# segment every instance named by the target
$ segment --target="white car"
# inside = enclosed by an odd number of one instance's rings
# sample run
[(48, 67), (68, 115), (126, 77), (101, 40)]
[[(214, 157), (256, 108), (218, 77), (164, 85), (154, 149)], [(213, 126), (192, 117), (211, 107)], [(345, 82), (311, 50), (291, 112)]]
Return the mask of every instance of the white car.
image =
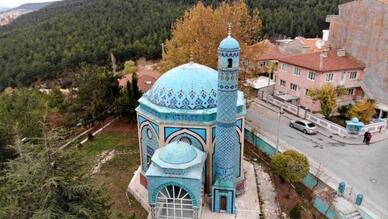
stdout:
[(305, 120), (292, 120), (289, 125), (292, 128), (298, 129), (299, 130), (306, 134), (316, 134), (317, 132), (317, 126), (313, 123), (309, 121)]

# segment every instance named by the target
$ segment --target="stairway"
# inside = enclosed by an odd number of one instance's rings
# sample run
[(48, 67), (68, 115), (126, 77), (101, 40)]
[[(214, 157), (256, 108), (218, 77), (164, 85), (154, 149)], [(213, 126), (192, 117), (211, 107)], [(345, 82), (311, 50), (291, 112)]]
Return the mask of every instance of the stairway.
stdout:
[(336, 197), (335, 202), (335, 206), (338, 212), (342, 215), (343, 215), (343, 218), (348, 219), (362, 219), (362, 217), (355, 205), (346, 199), (342, 197)]
[(362, 217), (358, 210), (356, 210), (351, 212), (350, 212), (346, 214), (344, 214), (344, 218), (347, 219), (362, 219)]

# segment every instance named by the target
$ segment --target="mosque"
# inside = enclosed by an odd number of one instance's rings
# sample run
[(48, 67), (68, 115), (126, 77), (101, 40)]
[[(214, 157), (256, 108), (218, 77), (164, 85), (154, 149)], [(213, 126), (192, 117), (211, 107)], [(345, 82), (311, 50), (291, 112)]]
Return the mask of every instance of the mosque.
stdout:
[(244, 189), (244, 172), (242, 168), (244, 141), (244, 119), (246, 112), (245, 100), (242, 92), (238, 90), (238, 81), (240, 50), (239, 42), (229, 34), (230, 35), (220, 42), (218, 53), (218, 71), (203, 65), (192, 62), (179, 66), (168, 71), (157, 80), (151, 89), (139, 99), (139, 106), (136, 110), (139, 136), (140, 158), (140, 170), (139, 179), (140, 183), (148, 192), (148, 202), (152, 218), (199, 218), (205, 197), (211, 198), (211, 212), (235, 214), (236, 197), (240, 191)]

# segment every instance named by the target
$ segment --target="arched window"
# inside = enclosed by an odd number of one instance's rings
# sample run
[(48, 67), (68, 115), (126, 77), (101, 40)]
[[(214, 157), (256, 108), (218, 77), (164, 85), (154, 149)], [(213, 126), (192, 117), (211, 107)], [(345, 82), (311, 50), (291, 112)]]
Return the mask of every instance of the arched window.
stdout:
[(141, 142), (142, 164), (142, 168), (144, 172), (146, 172), (151, 163), (151, 159), (153, 155), (155, 150), (159, 147), (159, 145), (156, 133), (152, 130), (151, 126), (147, 124), (146, 126), (145, 124), (141, 131)]
[(155, 210), (155, 214), (156, 218), (165, 219), (182, 219), (182, 218), (186, 219), (193, 218), (194, 214), (192, 202), (192, 199), (188, 192), (179, 186), (175, 185), (170, 185), (163, 188), (158, 194), (156, 201)]
[(169, 142), (184, 142), (194, 146), (195, 147), (202, 151), (204, 151), (204, 147), (199, 140), (195, 137), (187, 133), (182, 133), (173, 137)]
[(232, 68), (232, 62), (233, 62), (232, 58), (228, 58), (227, 62), (228, 60), (228, 68)]
[(182, 142), (192, 145), (192, 142), (190, 138), (185, 136), (180, 138), (179, 137), (179, 142)]

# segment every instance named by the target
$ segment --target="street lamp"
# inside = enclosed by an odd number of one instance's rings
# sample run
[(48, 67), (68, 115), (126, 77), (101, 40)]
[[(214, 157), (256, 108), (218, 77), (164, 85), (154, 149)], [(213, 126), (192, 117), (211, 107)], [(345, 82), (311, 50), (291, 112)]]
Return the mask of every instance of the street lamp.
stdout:
[(279, 111), (278, 120), (277, 128), (277, 132), (276, 147), (276, 153), (280, 152), (279, 151), (279, 137), (280, 127), (280, 123), (281, 117), (284, 112), (283, 108), (281, 107)]

